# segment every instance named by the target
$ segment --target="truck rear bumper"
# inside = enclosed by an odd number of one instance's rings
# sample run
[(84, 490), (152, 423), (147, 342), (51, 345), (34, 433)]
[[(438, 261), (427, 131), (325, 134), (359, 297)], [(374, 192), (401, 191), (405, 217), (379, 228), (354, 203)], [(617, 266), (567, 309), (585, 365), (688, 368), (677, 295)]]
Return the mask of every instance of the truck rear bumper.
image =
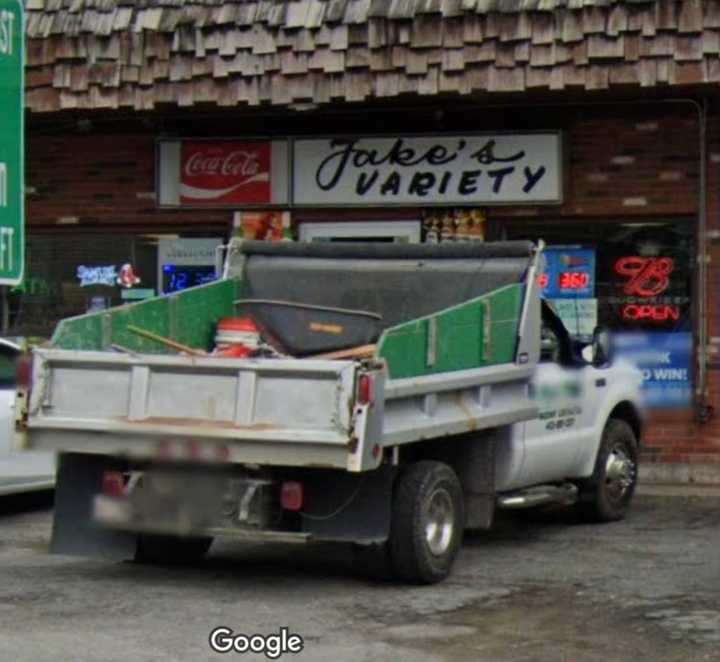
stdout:
[(96, 495), (93, 504), (93, 520), (98, 524), (106, 528), (121, 531), (136, 533), (147, 533), (184, 536), (222, 536), (250, 542), (307, 543), (312, 539), (311, 534), (304, 532), (291, 532), (232, 527), (222, 527), (218, 526), (198, 528), (184, 526), (180, 523), (171, 521), (146, 523), (138, 521), (133, 517), (131, 503), (126, 500), (109, 497), (102, 495)]

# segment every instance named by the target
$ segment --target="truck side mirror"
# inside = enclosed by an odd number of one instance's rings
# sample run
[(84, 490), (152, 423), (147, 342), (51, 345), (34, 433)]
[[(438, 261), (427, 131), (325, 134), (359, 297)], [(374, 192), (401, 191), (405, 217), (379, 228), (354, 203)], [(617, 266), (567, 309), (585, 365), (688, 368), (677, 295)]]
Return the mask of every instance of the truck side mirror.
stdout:
[(596, 327), (593, 332), (592, 349), (592, 363), (596, 366), (601, 366), (610, 363), (612, 359), (612, 342), (609, 330), (603, 327)]

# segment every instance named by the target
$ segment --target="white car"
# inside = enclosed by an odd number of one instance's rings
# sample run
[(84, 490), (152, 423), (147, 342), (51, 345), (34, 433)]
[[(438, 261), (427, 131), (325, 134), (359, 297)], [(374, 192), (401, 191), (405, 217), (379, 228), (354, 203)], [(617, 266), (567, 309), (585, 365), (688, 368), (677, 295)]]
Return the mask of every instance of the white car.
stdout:
[(4, 338), (0, 338), (0, 496), (37, 490), (52, 489), (55, 484), (55, 454), (44, 452), (20, 452), (16, 449), (14, 441), (14, 413), (16, 389), (16, 367), (23, 354), (22, 346)]

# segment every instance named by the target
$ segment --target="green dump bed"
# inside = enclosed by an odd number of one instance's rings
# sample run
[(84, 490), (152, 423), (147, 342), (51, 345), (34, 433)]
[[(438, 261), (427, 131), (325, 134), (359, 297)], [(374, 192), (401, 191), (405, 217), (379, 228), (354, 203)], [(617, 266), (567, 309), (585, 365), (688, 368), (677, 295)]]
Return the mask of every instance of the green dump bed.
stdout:
[[(531, 419), (538, 414), (527, 387), (539, 353), (539, 293), (534, 275), (538, 257), (529, 245), (506, 244), (482, 246), (268, 245), (258, 241), (230, 247), (226, 279), (161, 298), (62, 321), (53, 337), (51, 347), (36, 348), (24, 439), (28, 449), (103, 454), (153, 461), (162, 446), (180, 460), (189, 452), (217, 459), (219, 444), (227, 462), (266, 465), (327, 467), (356, 472), (376, 470), (383, 456), (377, 449), (501, 426)], [(200, 350), (212, 350), (217, 320), (236, 315), (236, 300), (286, 301), (300, 305), (369, 312), (381, 317), (374, 358), (366, 360), (286, 357), (241, 359), (180, 355), (162, 343), (137, 334), (131, 327)], [(359, 401), (357, 384), (363, 375), (374, 381), (373, 403)]]
[(134, 352), (155, 354), (174, 353), (167, 346), (127, 329), (135, 327), (197, 349), (212, 350), (217, 320), (237, 314), (235, 300), (262, 299), (367, 311), (381, 315), (383, 331), (377, 342), (376, 356), (385, 360), (392, 380), (514, 362), (526, 277), (532, 254), (531, 246), (521, 241), (498, 244), (434, 246), (394, 246), (371, 244), (268, 244), (264, 242), (244, 242), (229, 252), (230, 268), (233, 277), (171, 295), (61, 321), (52, 339), (52, 346), (59, 349), (92, 350), (127, 349)]

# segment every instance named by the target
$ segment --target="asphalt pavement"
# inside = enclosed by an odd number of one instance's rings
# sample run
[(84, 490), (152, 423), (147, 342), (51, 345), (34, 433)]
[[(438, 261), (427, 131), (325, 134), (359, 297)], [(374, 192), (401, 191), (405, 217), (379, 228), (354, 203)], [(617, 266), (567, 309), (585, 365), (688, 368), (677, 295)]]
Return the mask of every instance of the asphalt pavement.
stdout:
[(253, 546), (218, 540), (205, 563), (189, 568), (157, 568), (48, 554), (52, 504), (49, 496), (0, 500), (0, 660), (37, 662), (154, 661), (267, 660), (275, 650), (214, 653), (209, 644), (210, 633), (224, 626), (216, 645), (249, 647), (251, 635), (266, 635), (266, 645), (297, 634), (303, 650), (279, 656), (284, 660), (375, 662), (469, 660), (493, 662), (637, 662), (690, 662), (720, 659), (720, 490), (643, 489), (626, 521), (604, 525), (585, 525), (567, 509), (503, 516), (494, 532), (468, 535), (452, 577), (440, 585), (424, 587), (372, 582), (355, 573), (347, 546)]

